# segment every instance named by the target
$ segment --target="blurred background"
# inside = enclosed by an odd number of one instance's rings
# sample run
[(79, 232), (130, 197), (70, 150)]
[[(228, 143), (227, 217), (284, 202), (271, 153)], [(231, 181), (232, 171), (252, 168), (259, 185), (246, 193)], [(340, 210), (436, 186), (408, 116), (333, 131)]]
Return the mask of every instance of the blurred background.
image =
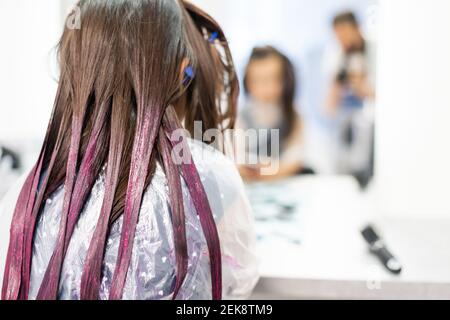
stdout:
[[(450, 196), (450, 152), (448, 146), (450, 110), (450, 3), (446, 0), (192, 0), (220, 22), (228, 38), (242, 85), (238, 126), (247, 129), (279, 129), (282, 139), (279, 176), (269, 179), (259, 176), (252, 167), (240, 166), (257, 222), (258, 250), (262, 278), (255, 291), (254, 298), (311, 298), (340, 299), (450, 298)], [(18, 178), (32, 166), (40, 149), (56, 91), (58, 72), (56, 46), (67, 16), (75, 4), (74, 0), (0, 0), (0, 139), (0, 199)], [(361, 230), (370, 225), (376, 229), (403, 268), (401, 274), (393, 271), (375, 250), (370, 251), (370, 239), (362, 237)]]
[[(340, 68), (338, 60), (341, 48), (333, 28), (333, 19), (338, 14), (350, 11), (354, 13), (364, 38), (374, 49), (376, 44), (376, 24), (378, 5), (377, 0), (342, 0), (338, 1), (324, 0), (315, 2), (306, 0), (283, 0), (279, 3), (271, 0), (252, 0), (206, 1), (196, 0), (195, 2), (216, 18), (222, 25), (229, 39), (237, 68), (242, 81), (252, 48), (259, 46), (272, 46), (288, 57), (294, 66), (297, 80), (295, 86), (295, 109), (300, 113), (304, 127), (304, 158), (316, 172), (330, 174), (340, 173), (338, 154), (333, 137), (340, 124), (336, 115), (330, 115), (326, 108), (326, 102), (331, 86), (331, 78), (341, 71), (333, 70)], [(10, 147), (20, 153), (24, 166), (29, 167), (34, 160), (45, 130), (53, 101), (58, 75), (58, 69), (56, 61), (56, 46), (65, 20), (76, 1), (69, 0), (65, 1), (47, 0), (45, 6), (31, 1), (21, 0), (16, 2), (4, 0), (1, 2), (2, 22), (2, 37), (9, 49), (2, 51), (1, 67), (2, 103), (4, 107), (0, 109), (0, 137), (2, 144)], [(375, 55), (372, 50), (369, 62), (371, 70), (375, 70)], [(247, 97), (242, 89), (241, 106), (245, 108)], [(23, 88), (27, 88), (29, 94), (23, 96)]]

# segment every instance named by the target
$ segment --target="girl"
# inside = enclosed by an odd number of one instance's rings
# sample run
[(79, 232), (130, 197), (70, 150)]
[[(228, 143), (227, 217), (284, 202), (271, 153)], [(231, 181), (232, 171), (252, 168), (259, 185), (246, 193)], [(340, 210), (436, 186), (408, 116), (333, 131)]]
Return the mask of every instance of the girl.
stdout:
[[(244, 298), (249, 295), (257, 280), (253, 247), (254, 241), (249, 206), (244, 194), (242, 182), (233, 164), (217, 151), (177, 134), (184, 123), (187, 129), (192, 130), (194, 121), (202, 121), (204, 130), (221, 127), (224, 122), (233, 125), (238, 85), (226, 39), (218, 24), (208, 15), (193, 5), (177, 0), (81, 0), (79, 4), (81, 29), (65, 29), (59, 45), (60, 71), (59, 86), (52, 115), (42, 150), (37, 162), (20, 190), (12, 191), (0, 209), (0, 266), (3, 299), (197, 299)], [(183, 162), (175, 161), (178, 149), (183, 149)]]
[[(290, 60), (283, 54), (275, 48), (268, 46), (253, 49), (245, 74), (244, 83), (248, 99), (247, 107), (239, 116), (239, 126), (245, 130), (253, 129), (257, 131), (258, 139), (249, 143), (246, 147), (246, 151), (251, 154), (257, 154), (260, 159), (267, 161), (264, 157), (268, 156), (270, 161), (278, 161), (278, 170), (272, 174), (262, 175), (261, 165), (253, 166), (241, 166), (240, 171), (243, 178), (249, 181), (270, 180), (285, 178), (302, 172), (303, 168), (302, 124), (294, 105), (296, 82), (295, 70)], [(261, 138), (261, 130), (279, 130), (279, 141), (272, 141), (270, 133), (266, 136), (270, 138)]]

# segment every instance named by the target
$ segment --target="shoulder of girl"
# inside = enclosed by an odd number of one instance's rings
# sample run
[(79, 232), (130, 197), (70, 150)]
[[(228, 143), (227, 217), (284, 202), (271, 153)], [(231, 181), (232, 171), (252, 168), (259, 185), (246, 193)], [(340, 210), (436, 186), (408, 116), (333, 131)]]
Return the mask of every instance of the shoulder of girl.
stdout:
[(204, 178), (213, 177), (220, 181), (224, 180), (223, 183), (230, 184), (242, 183), (241, 179), (234, 161), (219, 150), (218, 150), (213, 147), (199, 141), (193, 140), (189, 140), (189, 144), (191, 149), (192, 157), (196, 165), (200, 175), (204, 177)]

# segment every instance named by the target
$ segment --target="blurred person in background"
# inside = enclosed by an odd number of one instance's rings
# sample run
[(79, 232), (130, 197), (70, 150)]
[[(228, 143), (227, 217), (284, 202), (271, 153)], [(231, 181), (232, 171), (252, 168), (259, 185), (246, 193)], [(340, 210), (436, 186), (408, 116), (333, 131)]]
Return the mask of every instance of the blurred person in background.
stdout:
[(330, 83), (326, 99), (327, 114), (335, 119), (337, 124), (336, 159), (336, 171), (340, 174), (349, 174), (355, 176), (362, 186), (367, 185), (373, 174), (373, 133), (374, 129), (373, 102), (375, 95), (374, 85), (375, 81), (374, 69), (375, 65), (372, 53), (372, 46), (364, 39), (358, 20), (353, 12), (343, 12), (335, 17), (333, 21), (334, 32), (339, 45), (337, 50), (328, 50), (328, 56), (326, 60), (326, 72)]
[(284, 178), (301, 173), (310, 173), (310, 170), (304, 168), (303, 159), (304, 152), (303, 147), (303, 127), (301, 118), (295, 108), (296, 78), (294, 66), (287, 56), (271, 46), (253, 48), (245, 73), (244, 87), (247, 98), (246, 106), (239, 116), (237, 127), (244, 130), (255, 129), (258, 133), (262, 130), (279, 130), (279, 152), (276, 156), (272, 149), (274, 145), (269, 132), (266, 138), (259, 134), (257, 141), (246, 141), (245, 150), (248, 154), (256, 154), (261, 157), (261, 150), (266, 151), (268, 157), (278, 157), (274, 161), (279, 161), (279, 169), (277, 173), (272, 175), (262, 175), (260, 168), (261, 164), (256, 166), (244, 165), (240, 167), (240, 173), (246, 181), (274, 180)]

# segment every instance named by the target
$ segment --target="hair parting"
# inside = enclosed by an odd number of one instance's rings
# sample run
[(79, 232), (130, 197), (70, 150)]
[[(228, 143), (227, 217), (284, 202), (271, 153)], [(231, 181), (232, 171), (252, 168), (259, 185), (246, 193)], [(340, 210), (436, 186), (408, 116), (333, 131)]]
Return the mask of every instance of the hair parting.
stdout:
[[(174, 60), (178, 57), (171, 55), (166, 55), (159, 61), (155, 60), (145, 63), (147, 57), (156, 52), (165, 52), (164, 48), (167, 44), (161, 38), (153, 37), (152, 41), (143, 41), (141, 51), (131, 47), (127, 48), (131, 51), (130, 57), (131, 81), (137, 98), (136, 105), (136, 129), (131, 160), (130, 176), (126, 194), (121, 237), (116, 267), (114, 274), (109, 299), (114, 300), (122, 298), (124, 288), (133, 248), (133, 240), (135, 235), (141, 203), (149, 170), (150, 162), (155, 147), (164, 110), (176, 89), (173, 84), (178, 85), (177, 68)], [(155, 6), (150, 6), (138, 14), (146, 14), (151, 21), (159, 21), (162, 25), (162, 20), (169, 18), (162, 10), (160, 13), (156, 3)], [(136, 42), (146, 38), (148, 30), (146, 24), (138, 24), (135, 29), (133, 35)], [(164, 70), (158, 67), (161, 63), (169, 68)], [(145, 86), (149, 81), (154, 82), (153, 86)], [(136, 19), (142, 19), (139, 15)], [(152, 79), (148, 78), (152, 74)]]

